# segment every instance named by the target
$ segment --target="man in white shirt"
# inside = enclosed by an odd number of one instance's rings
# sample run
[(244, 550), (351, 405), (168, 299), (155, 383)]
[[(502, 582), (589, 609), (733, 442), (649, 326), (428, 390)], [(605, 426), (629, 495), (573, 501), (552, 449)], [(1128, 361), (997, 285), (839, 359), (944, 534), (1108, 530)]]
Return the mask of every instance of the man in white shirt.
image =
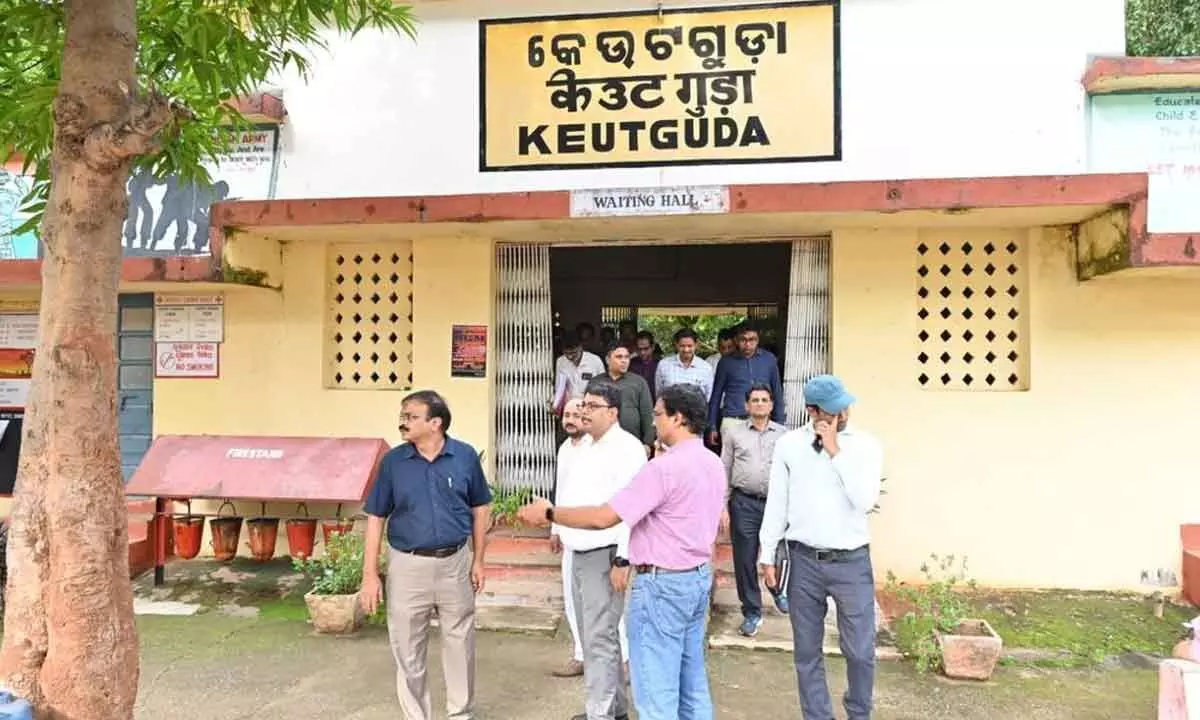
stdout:
[[(578, 458), (586, 446), (591, 444), (591, 436), (584, 432), (582, 424), (582, 399), (569, 399), (563, 409), (562, 426), (567, 438), (559, 448), (556, 469), (556, 498), (562, 498), (564, 493), (571, 494), (568, 486)], [(572, 565), (573, 552), (563, 552), (563, 546), (558, 531), (554, 529), (550, 537), (551, 552), (561, 555), (561, 566), (564, 601), (564, 611), (573, 642), (573, 657), (561, 668), (551, 672), (554, 677), (578, 677), (584, 673), (583, 651), (574, 599), (572, 576)], [(618, 627), (623, 661), (627, 662), (628, 654), (624, 615)]]
[(836, 377), (823, 375), (809, 379), (804, 388), (804, 400), (811, 422), (779, 438), (775, 447), (760, 539), (760, 568), (769, 587), (777, 586), (775, 548), (782, 539), (787, 541), (790, 569), (785, 580), (793, 632), (794, 656), (802, 713), (805, 720), (834, 720), (832, 701), (826, 682), (823, 658), (824, 623), (828, 596), (836, 602), (838, 629), (847, 664), (848, 690), (843, 700), (848, 720), (870, 720), (875, 670), (875, 585), (869, 549), (868, 515), (879, 499), (883, 465), (882, 446), (873, 436), (849, 423), (849, 408), (856, 400)]
[[(629, 527), (622, 522), (610, 528), (601, 530), (586, 530), (555, 525), (552, 532), (558, 535), (564, 550), (572, 553), (572, 592), (582, 646), (585, 683), (587, 691), (586, 711), (572, 720), (623, 720), (629, 714), (619, 628), (624, 612), (624, 577), (628, 564)], [(587, 384), (582, 405), (582, 427), (591, 439), (572, 460), (568, 482), (558, 490), (556, 505), (560, 507), (585, 507), (603, 505), (628, 484), (647, 461), (642, 441), (622, 429), (618, 421), (622, 392), (613, 382), (602, 378)], [(620, 584), (613, 578), (614, 574), (622, 575)]]
[(604, 364), (600, 357), (583, 349), (579, 336), (567, 331), (562, 338), (563, 354), (555, 362), (555, 390), (552, 405), (556, 414), (560, 413), (567, 399), (578, 399), (582, 397), (587, 384), (591, 379), (603, 376), (606, 372)]

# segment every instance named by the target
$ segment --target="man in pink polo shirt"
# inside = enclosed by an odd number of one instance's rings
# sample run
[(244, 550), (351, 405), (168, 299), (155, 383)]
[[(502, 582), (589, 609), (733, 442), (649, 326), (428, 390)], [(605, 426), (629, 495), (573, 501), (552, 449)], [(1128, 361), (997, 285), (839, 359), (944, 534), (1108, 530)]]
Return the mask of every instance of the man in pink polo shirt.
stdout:
[(679, 384), (664, 389), (655, 404), (654, 419), (658, 438), (670, 451), (651, 460), (607, 505), (587, 507), (556, 508), (541, 498), (520, 509), (520, 520), (534, 526), (560, 525), (584, 529), (605, 529), (623, 522), (630, 528), (629, 558), (614, 558), (610, 579), (620, 593), (627, 587), (632, 571), (636, 573), (628, 607), (629, 660), (636, 707), (641, 720), (711, 720), (714, 714), (705, 665), (706, 622), (712, 583), (711, 557), (724, 504), (725, 474), (721, 460), (702, 444), (708, 406), (702, 390), (693, 384)]

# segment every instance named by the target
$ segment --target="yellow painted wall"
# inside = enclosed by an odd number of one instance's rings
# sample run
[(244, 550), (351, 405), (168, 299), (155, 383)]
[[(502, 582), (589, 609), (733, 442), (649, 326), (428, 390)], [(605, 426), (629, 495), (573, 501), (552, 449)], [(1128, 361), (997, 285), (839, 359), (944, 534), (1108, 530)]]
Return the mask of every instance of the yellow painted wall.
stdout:
[[(845, 231), (833, 235), (833, 366), (860, 400), (853, 419), (878, 436), (885, 445), (888, 479), (881, 513), (873, 518), (875, 568), (881, 580), (888, 569), (912, 578), (928, 553), (968, 555), (971, 574), (985, 584), (1085, 588), (1139, 588), (1142, 570), (1179, 572), (1179, 523), (1200, 520), (1196, 422), (1200, 391), (1200, 279), (1121, 277), (1078, 283), (1075, 278), (1070, 241), (1065, 232), (1030, 231), (1030, 283), (1031, 388), (1027, 393), (925, 392), (916, 383), (915, 231)], [(989, 232), (955, 231), (925, 236), (962, 241), (988, 238)]]
[[(325, 389), (323, 381), (323, 323), (326, 309), (325, 272), (327, 244), (317, 241), (295, 241), (284, 245), (249, 237), (238, 250), (238, 262), (270, 269), (270, 282), (282, 284), (282, 290), (244, 290), (226, 293), (225, 341), (221, 348), (221, 378), (213, 380), (187, 379), (157, 379), (154, 386), (154, 434), (233, 434), (382, 437), (393, 445), (401, 441), (397, 428), (401, 400), (407, 391)], [(491, 456), (490, 379), (450, 378), (451, 324), (492, 324), (493, 283), (493, 247), (490, 240), (444, 237), (413, 240), (413, 379), (415, 388), (436, 390), (445, 396), (453, 413), (452, 434)], [(268, 506), (269, 515), (294, 515), (296, 507)], [(239, 504), (238, 510), (248, 517), (260, 514), (258, 504)], [(332, 517), (335, 507), (311, 505), (312, 513)], [(196, 503), (192, 509), (213, 513), (217, 503)], [(287, 553), (282, 527), (276, 553)], [(494, 352), (489, 352), (489, 377), (494, 369)], [(359, 241), (377, 240), (365, 232)], [(244, 529), (241, 554), (246, 554)], [(211, 553), (206, 536), (204, 552)]]

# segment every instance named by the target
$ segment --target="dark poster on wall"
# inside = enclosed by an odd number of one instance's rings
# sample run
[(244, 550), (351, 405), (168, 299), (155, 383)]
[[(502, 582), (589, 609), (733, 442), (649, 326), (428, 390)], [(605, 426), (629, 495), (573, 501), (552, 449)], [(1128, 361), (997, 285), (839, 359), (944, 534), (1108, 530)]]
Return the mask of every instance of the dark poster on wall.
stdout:
[(11, 495), (14, 490), (21, 444), (24, 410), (1, 410), (0, 415), (0, 425), (4, 426), (0, 434), (0, 496)]
[(487, 369), (487, 325), (454, 325), (452, 329), (451, 370), (451, 377), (485, 378)]

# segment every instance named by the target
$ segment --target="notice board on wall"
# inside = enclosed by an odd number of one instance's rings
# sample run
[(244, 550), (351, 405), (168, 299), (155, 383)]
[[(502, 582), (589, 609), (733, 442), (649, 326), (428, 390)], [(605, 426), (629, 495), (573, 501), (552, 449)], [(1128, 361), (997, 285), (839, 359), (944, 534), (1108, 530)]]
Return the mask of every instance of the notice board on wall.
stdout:
[(31, 384), (33, 362), (39, 335), (39, 319), (35, 305), (31, 304), (28, 308), (19, 308), (12, 311), (0, 311), (0, 495), (11, 494), (15, 485), (23, 428), (25, 408)]
[(488, 329), (486, 325), (454, 325), (452, 329), (451, 356), (451, 377), (485, 378), (487, 373), (487, 359)]
[(1156, 233), (1190, 233), (1200, 230), (1200, 139), (1200, 92), (1167, 92), (1163, 93), (1134, 93), (1096, 96), (1090, 99), (1089, 171), (1103, 173), (1144, 172), (1149, 174), (1148, 231)]

